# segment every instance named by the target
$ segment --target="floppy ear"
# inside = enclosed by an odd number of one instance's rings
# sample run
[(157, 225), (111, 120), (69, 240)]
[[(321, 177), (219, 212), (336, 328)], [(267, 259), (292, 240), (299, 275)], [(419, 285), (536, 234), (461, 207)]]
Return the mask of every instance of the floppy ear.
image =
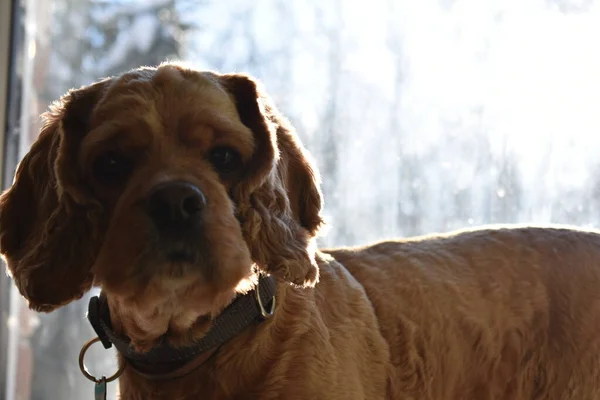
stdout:
[(318, 268), (315, 261), (315, 239), (322, 222), (321, 214), (322, 202), (318, 175), (308, 158), (307, 153), (300, 143), (291, 124), (281, 116), (267, 96), (261, 93), (255, 81), (245, 75), (231, 74), (221, 76), (222, 84), (234, 98), (241, 121), (253, 131), (256, 145), (254, 153), (239, 184), (233, 188), (232, 194), (244, 235), (254, 260), (260, 268), (297, 285), (313, 285), (318, 279)]
[(86, 192), (77, 167), (77, 153), (80, 143), (87, 131), (92, 110), (107, 81), (102, 81), (91, 86), (72, 91), (55, 104), (43, 115), (44, 123), (39, 137), (19, 164), (12, 186), (0, 196), (0, 251), (21, 294), (28, 300), (30, 308), (37, 311), (50, 311), (82, 296), (91, 286), (93, 279), (90, 268), (100, 243), (98, 239), (99, 204), (93, 202)]

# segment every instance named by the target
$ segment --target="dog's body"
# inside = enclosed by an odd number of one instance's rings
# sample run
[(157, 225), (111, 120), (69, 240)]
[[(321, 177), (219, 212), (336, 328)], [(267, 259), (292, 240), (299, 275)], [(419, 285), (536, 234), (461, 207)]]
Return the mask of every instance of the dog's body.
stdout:
[(272, 320), (250, 329), (224, 346), (215, 357), (195, 373), (178, 381), (149, 383), (132, 371), (126, 371), (122, 393), (126, 399), (162, 398), (167, 399), (300, 399), (523, 400), (527, 399), (592, 400), (600, 397), (600, 267), (600, 234), (564, 228), (507, 227), (502, 229), (486, 229), (393, 242), (384, 242), (363, 248), (325, 250), (319, 258), (321, 277), (314, 289), (296, 289), (283, 284), (279, 291), (280, 308)]
[(258, 275), (276, 277), (275, 315), (240, 331), (234, 338), (213, 349), (198, 367), (171, 380), (152, 380), (128, 363), (119, 381), (122, 400), (181, 399), (277, 399), (522, 400), (529, 399), (584, 400), (600, 398), (600, 234), (573, 229), (543, 228), (486, 229), (396, 242), (384, 242), (365, 248), (316, 251), (315, 240), (322, 222), (319, 179), (295, 133), (252, 79), (242, 75), (219, 75), (166, 64), (156, 68), (143, 68), (69, 93), (48, 113), (40, 137), (19, 166), (13, 186), (0, 197), (0, 249), (19, 289), (34, 310), (50, 311), (80, 297), (93, 285), (101, 287), (106, 296), (113, 331), (128, 338), (131, 347), (141, 355), (163, 342), (175, 347), (189, 346), (202, 340), (235, 300), (257, 291)]
[(479, 230), (416, 241), (382, 243), (358, 252), (337, 250), (331, 254), (346, 267), (364, 287), (374, 307), (382, 336), (389, 345), (394, 398), (405, 399), (489, 400), (494, 399), (595, 399), (600, 398), (600, 276), (600, 236), (596, 233), (536, 228)]

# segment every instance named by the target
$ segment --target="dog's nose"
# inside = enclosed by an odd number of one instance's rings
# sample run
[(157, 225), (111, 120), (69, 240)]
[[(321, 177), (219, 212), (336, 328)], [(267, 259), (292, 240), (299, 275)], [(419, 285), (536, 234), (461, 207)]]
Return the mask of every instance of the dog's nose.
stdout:
[(206, 205), (206, 200), (203, 194), (198, 187), (187, 182), (181, 181), (162, 183), (152, 190), (148, 197), (146, 206), (148, 214), (159, 229), (183, 229), (191, 226), (198, 222), (202, 211)]

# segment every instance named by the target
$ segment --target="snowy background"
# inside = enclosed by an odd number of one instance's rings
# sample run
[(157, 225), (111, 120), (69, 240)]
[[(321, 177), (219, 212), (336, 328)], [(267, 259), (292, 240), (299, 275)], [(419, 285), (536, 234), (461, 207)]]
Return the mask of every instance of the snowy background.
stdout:
[[(198, 67), (226, 72), (247, 72), (261, 79), (280, 108), (292, 120), (305, 144), (314, 155), (323, 176), (325, 211), (331, 225), (323, 245), (357, 244), (392, 236), (404, 236), (495, 222), (556, 222), (590, 226), (600, 226), (600, 43), (600, 0), (369, 0), (255, 0), (196, 1), (174, 0), (56, 0), (40, 2), (28, 1), (24, 53), (28, 61), (22, 77), (25, 89), (22, 151), (26, 151), (40, 126), (36, 116), (68, 89), (142, 65), (154, 65), (166, 59), (183, 59)], [(75, 361), (81, 343), (93, 335), (84, 318), (86, 299), (52, 314), (33, 317), (24, 310), (21, 316), (37, 322), (26, 336), (33, 352), (32, 379), (17, 385), (15, 399), (91, 399), (92, 385), (81, 376)], [(91, 370), (107, 374), (114, 368), (112, 352), (92, 351)]]

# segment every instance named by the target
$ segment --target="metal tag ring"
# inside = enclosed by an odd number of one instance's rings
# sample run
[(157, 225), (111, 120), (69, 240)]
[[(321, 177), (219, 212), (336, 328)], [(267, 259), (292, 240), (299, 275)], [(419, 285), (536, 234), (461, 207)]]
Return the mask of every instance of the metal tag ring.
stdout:
[(80, 352), (79, 357), (79, 366), (82, 373), (86, 378), (93, 382), (98, 383), (105, 381), (106, 383), (111, 382), (117, 379), (123, 372), (126, 366), (126, 362), (123, 360), (118, 370), (111, 376), (107, 378), (97, 378), (90, 374), (85, 366), (84, 361), (85, 354), (90, 347), (95, 343), (99, 342), (101, 338), (97, 337), (90, 340), (84, 344)]
[(271, 305), (270, 310), (266, 310), (264, 306), (259, 292), (260, 280), (259, 280), (256, 285), (255, 292), (255, 296), (257, 300), (262, 317), (265, 319), (272, 317), (275, 311), (276, 303), (276, 297), (272, 295)]

